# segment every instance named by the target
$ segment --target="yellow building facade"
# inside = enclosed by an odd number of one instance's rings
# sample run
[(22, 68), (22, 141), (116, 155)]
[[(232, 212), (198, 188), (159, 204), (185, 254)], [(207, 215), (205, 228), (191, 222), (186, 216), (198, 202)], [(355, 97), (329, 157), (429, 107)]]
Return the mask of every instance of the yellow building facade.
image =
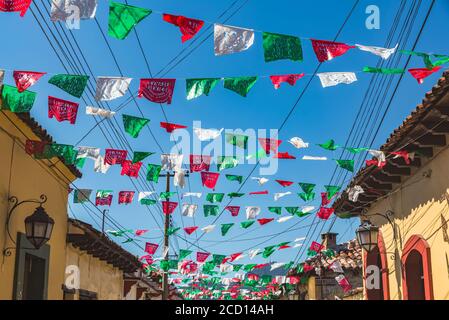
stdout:
[[(380, 227), (375, 249), (364, 253), (364, 298), (370, 300), (449, 300), (449, 237), (448, 232), (449, 210), (449, 121), (449, 72), (446, 71), (437, 84), (416, 109), (390, 137), (381, 149), (387, 156), (386, 163), (381, 167), (372, 166), (364, 168), (354, 178), (348, 187), (361, 186), (364, 191), (355, 202), (348, 199), (347, 193), (343, 193), (334, 205), (337, 215), (345, 218), (359, 216), (362, 221), (369, 221), (372, 225)], [(378, 270), (379, 286), (374, 286), (372, 281), (375, 274), (373, 270)], [(369, 266), (377, 267), (367, 271)]]
[[(66, 166), (56, 158), (48, 160), (36, 160), (25, 152), (25, 144), (27, 139), (52, 142), (52, 138), (27, 114), (15, 114), (1, 109), (0, 114), (0, 144), (2, 148), (0, 156), (0, 248), (2, 252), (0, 264), (0, 300), (21, 299), (62, 299), (63, 295), (62, 286), (64, 282), (67, 224), (67, 204), (69, 183), (82, 175), (74, 168)], [(13, 204), (8, 200), (12, 197), (16, 197), (20, 201), (39, 198), (43, 193), (48, 199), (43, 205), (44, 209), (54, 221), (54, 228), (50, 239), (40, 250), (29, 250), (30, 246), (25, 236), (25, 218), (33, 213), (38, 205), (34, 203), (26, 203), (18, 207), (12, 214), (7, 227), (8, 214)], [(40, 279), (34, 284), (32, 279)]]

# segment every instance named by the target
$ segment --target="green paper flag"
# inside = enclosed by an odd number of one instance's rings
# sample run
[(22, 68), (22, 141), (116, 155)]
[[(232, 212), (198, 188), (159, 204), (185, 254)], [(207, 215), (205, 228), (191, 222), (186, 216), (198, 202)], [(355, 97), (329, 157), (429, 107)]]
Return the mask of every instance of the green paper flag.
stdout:
[(286, 209), (285, 207), (286, 211), (292, 215), (296, 215), (300, 212), (299, 207), (286, 207)]
[(132, 163), (136, 163), (141, 161), (154, 154), (154, 152), (145, 152), (135, 151), (133, 154), (133, 156)]
[(186, 79), (186, 84), (187, 100), (190, 100), (198, 97), (204, 94), (204, 95), (208, 96), (209, 94), (216, 85), (221, 79), (219, 78), (205, 78), (203, 79)]
[(249, 272), (253, 270), (255, 266), (256, 268), (257, 264), (248, 264), (244, 266), (244, 270), (247, 272)]
[(354, 172), (354, 160), (335, 160), (340, 167), (347, 170), (351, 172)]
[(169, 269), (178, 269), (178, 267), (179, 261), (177, 260), (169, 260)]
[(36, 93), (26, 90), (19, 94), (17, 87), (7, 85), (3, 85), (1, 97), (1, 106), (0, 104), (2, 110), (8, 110), (15, 113), (22, 113), (29, 112), (33, 106), (36, 97)]
[(233, 175), (227, 174), (225, 175), (228, 181), (237, 181), (240, 185), (243, 181), (243, 176)]
[(303, 201), (307, 202), (311, 201), (315, 199), (315, 193), (313, 192), (309, 192), (311, 193), (299, 193), (298, 195)]
[(245, 77), (229, 78), (225, 78), (224, 81), (224, 88), (235, 92), (240, 95), (244, 97), (246, 97), (251, 88), (253, 87), (256, 82), (258, 78), (259, 77), (253, 76), (255, 77)]
[(332, 139), (322, 144), (318, 144), (318, 146), (322, 147), (324, 149), (332, 151), (334, 151), (340, 146), (335, 145), (334, 139), (333, 141)]
[(219, 211), (219, 207), (216, 205), (203, 205), (204, 215), (205, 217), (212, 216), (217, 216)]
[(227, 169), (233, 168), (237, 166), (239, 162), (238, 161), (235, 156), (219, 156), (217, 160), (217, 170), (220, 171)]
[(43, 153), (36, 153), (35, 156), (36, 159), (50, 159), (54, 157), (60, 157), (64, 159), (64, 164), (71, 165), (75, 164), (78, 152), (72, 145), (58, 144), (45, 145)]
[(83, 203), (88, 202), (91, 194), (92, 190), (88, 189), (77, 189), (74, 191), (74, 195), (73, 202), (76, 203)]
[(124, 241), (120, 243), (124, 244), (129, 243), (134, 241), (134, 239), (130, 238), (129, 238)]
[(218, 203), (222, 202), (223, 199), (225, 194), (223, 193), (208, 193), (206, 197), (206, 200), (211, 203)]
[(225, 255), (213, 254), (212, 257), (212, 261), (214, 264), (215, 265), (220, 265), (222, 262), (226, 257)]
[(249, 136), (234, 134), (227, 133), (225, 134), (226, 138), (226, 142), (235, 146), (245, 149), (247, 149)]
[(180, 249), (179, 256), (179, 260), (182, 260), (191, 254), (193, 252), (190, 250)]
[(112, 37), (122, 40), (125, 39), (134, 26), (138, 24), (139, 22), (152, 13), (152, 10), (119, 3), (115, 2), (111, 2), (109, 9), (108, 30), (108, 34)]
[(276, 250), (276, 246), (268, 246), (270, 247), (265, 247), (263, 252), (262, 254), (263, 258), (267, 258), (273, 254)]
[(166, 200), (173, 197), (175, 194), (176, 196), (176, 192), (161, 192), (159, 197), (160, 197), (161, 200)]
[(264, 54), (265, 62), (271, 62), (273, 61), (287, 59), (295, 61), (303, 61), (303, 55), (301, 43), (300, 38), (293, 36), (285, 35), (266, 32), (263, 32), (263, 42)]
[(328, 199), (330, 199), (334, 197), (340, 190), (342, 188), (339, 186), (335, 186), (327, 185), (325, 186), (324, 186), (326, 190), (328, 197)]
[(179, 227), (170, 227), (169, 229), (168, 227), (167, 234), (169, 236), (170, 236), (174, 234), (182, 228)]
[(108, 230), (110, 231), (106, 231), (110, 234), (116, 237), (120, 237), (125, 235), (127, 233), (131, 233), (134, 231), (132, 230)]
[(346, 150), (353, 154), (358, 154), (365, 151), (369, 150), (369, 148), (353, 148), (349, 147), (347, 148), (346, 149)]
[(147, 175), (147, 181), (158, 182), (159, 177), (162, 167), (161, 165), (152, 164), (148, 164)]
[(266, 158), (267, 156), (266, 152), (263, 148), (259, 150), (258, 150), (256, 154), (247, 155), (246, 160), (249, 160), (255, 158), (256, 160), (260, 160)]
[[(402, 50), (400, 51), (402, 54), (418, 56), (422, 58), (426, 67), (430, 70), (437, 66), (440, 66), (448, 62), (449, 62), (449, 56), (446, 55), (430, 54), (412, 51)], [(432, 61), (431, 57), (437, 58), (437, 60), (436, 61)]]
[(166, 272), (169, 270), (170, 266), (170, 265), (169, 261), (163, 260), (161, 260), (160, 263), (160, 269)]
[(240, 193), (232, 192), (233, 193), (228, 193), (228, 196), (231, 198), (239, 198), (245, 195), (244, 193)]
[(141, 118), (123, 114), (123, 116), (122, 114), (124, 126), (125, 132), (126, 132), (132, 136), (130, 137), (137, 138), (141, 130), (144, 126), (150, 122), (150, 120), (149, 119)]
[(272, 276), (270, 275), (262, 275), (261, 280), (260, 280), (263, 285), (265, 285), (271, 283), (272, 279)]
[(48, 83), (52, 84), (61, 89), (67, 93), (77, 98), (81, 98), (87, 84), (89, 77), (90, 76), (82, 75), (57, 74), (59, 75), (55, 75), (49, 79)]
[(82, 157), (84, 158), (76, 158), (75, 161), (75, 166), (80, 169), (82, 169), (84, 166), (86, 161), (86, 157)]
[(268, 207), (268, 209), (269, 211), (278, 215), (281, 215), (282, 213), (282, 207)]
[(146, 198), (140, 200), (141, 205), (155, 205), (157, 202), (157, 200), (149, 199), (144, 199)]
[(233, 266), (233, 270), (234, 272), (238, 272), (243, 266), (242, 264), (236, 264), (234, 265)]
[(298, 183), (301, 188), (303, 192), (309, 194), (309, 193), (313, 192), (314, 189), (316, 185), (315, 184), (307, 183)]
[(406, 71), (404, 69), (396, 68), (383, 68), (369, 67), (367, 66), (363, 68), (363, 72), (370, 73), (392, 74), (402, 74)]
[(256, 221), (257, 220), (249, 220), (241, 222), (241, 227), (244, 229), (246, 229), (253, 225)]
[(221, 224), (221, 230), (222, 236), (225, 236), (233, 225), (235, 224), (233, 223), (230, 223), (226, 224)]

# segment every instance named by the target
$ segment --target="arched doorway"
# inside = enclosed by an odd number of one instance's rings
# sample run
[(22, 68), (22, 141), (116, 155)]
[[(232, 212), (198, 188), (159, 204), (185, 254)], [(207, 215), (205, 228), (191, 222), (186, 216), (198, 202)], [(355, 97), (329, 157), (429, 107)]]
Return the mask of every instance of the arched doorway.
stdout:
[[(378, 247), (375, 248), (375, 249), (370, 252), (366, 255), (366, 266), (375, 266), (379, 270), (382, 270), (382, 264), (380, 252)], [(378, 284), (379, 282), (379, 287), (375, 288), (369, 288), (368, 284), (367, 286), (366, 284), (367, 289), (366, 294), (367, 292), (367, 299), (370, 300), (384, 300), (383, 287), (383, 283), (382, 279), (379, 279)], [(381, 277), (381, 271), (377, 274)], [(367, 270), (366, 267), (365, 270)]]
[(420, 236), (414, 235), (409, 239), (404, 247), (401, 260), (403, 269), (402, 271), (403, 293), (404, 300), (433, 300), (432, 274), (431, 271), (430, 248), (427, 242)]

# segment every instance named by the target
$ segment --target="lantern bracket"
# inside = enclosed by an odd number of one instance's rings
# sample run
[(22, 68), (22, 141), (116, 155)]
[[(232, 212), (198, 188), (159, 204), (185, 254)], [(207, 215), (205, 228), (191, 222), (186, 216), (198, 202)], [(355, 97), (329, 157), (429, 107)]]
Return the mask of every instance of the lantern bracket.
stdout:
[[(9, 237), (11, 241), (16, 246), (16, 242), (12, 236), (10, 230), (9, 226), (11, 218), (17, 208), (23, 204), (30, 203), (35, 203), (40, 205), (38, 206), (41, 206), (45, 203), (47, 202), (47, 197), (45, 194), (41, 194), (39, 198), (40, 199), (31, 199), (19, 201), (19, 200), (16, 196), (12, 196), (8, 198), (8, 200), (12, 205), (12, 206), (8, 212), (8, 215), (6, 221), (6, 230)], [(3, 255), (6, 256), (10, 256), (11, 254), (11, 250), (13, 250), (17, 248), (15, 247), (8, 247), (3, 250)], [(33, 248), (28, 248), (31, 249), (35, 249)]]

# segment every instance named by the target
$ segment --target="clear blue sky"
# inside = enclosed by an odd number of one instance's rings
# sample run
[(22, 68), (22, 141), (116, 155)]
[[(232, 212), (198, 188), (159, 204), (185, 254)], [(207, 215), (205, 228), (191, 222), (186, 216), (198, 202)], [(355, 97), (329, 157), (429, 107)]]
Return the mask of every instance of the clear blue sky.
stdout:
[[(282, 161), (277, 175), (268, 177), (271, 181), (262, 188), (250, 179), (241, 191), (246, 193), (267, 189), (271, 192), (269, 196), (247, 196), (233, 201), (232, 205), (243, 206), (239, 217), (233, 218), (226, 211), (218, 221), (216, 231), (200, 239), (199, 246), (214, 253), (230, 254), (256, 246), (260, 248), (306, 235), (307, 228), (282, 234), (270, 241), (257, 245), (268, 238), (226, 243), (227, 239), (239, 240), (279, 233), (296, 224), (295, 228), (311, 224), (312, 216), (301, 222), (297, 217), (283, 224), (274, 222), (263, 227), (254, 226), (247, 230), (240, 229), (239, 225), (244, 219), (244, 206), (258, 205), (263, 208), (261, 217), (277, 217), (267, 211), (266, 206), (304, 206), (296, 194), (300, 190), (296, 182), (312, 182), (317, 184), (317, 195), (329, 181), (335, 166), (335, 162), (307, 162), (299, 160), (304, 154), (337, 158), (339, 153), (334, 155), (313, 145), (307, 150), (296, 150), (285, 141), (296, 135), (313, 144), (333, 138), (337, 143), (344, 144), (371, 78), (365, 74), (358, 74), (359, 81), (349, 86), (343, 85), (323, 90), (318, 79), (314, 80), (279, 136), (284, 142), (281, 149), (297, 156), (297, 161)], [(318, 63), (308, 41), (303, 40), (304, 62), (300, 63), (285, 60), (271, 63), (264, 63), (261, 34), (257, 32), (254, 46), (245, 52), (221, 57), (214, 57), (212, 36), (164, 77), (178, 79), (172, 105), (163, 106), (169, 121), (187, 125), (191, 133), (192, 121), (200, 120), (205, 128), (278, 129), (309, 78), (300, 79), (295, 87), (284, 85), (276, 92), (267, 78), (260, 79), (246, 99), (217, 86), (210, 96), (189, 101), (185, 99), (184, 78), (266, 75), (289, 73), (312, 73)], [(254, 1), (250, 1), (226, 24), (303, 37), (332, 40), (354, 1)], [(23, 19), (16, 14), (0, 14), (0, 26), (3, 31), (0, 68), (9, 70), (5, 82), (12, 85), (12, 70), (30, 70), (47, 72), (51, 74), (66, 73), (29, 10)], [(39, 94), (31, 113), (59, 143), (73, 144), (95, 124), (94, 119), (84, 114), (84, 103), (47, 84), (48, 76), (41, 79), (31, 90)], [(361, 1), (339, 38), (342, 42), (383, 46), (400, 1), (378, 1)], [(112, 189), (116, 192), (109, 214), (127, 229), (153, 229), (157, 227), (149, 212), (135, 201), (131, 206), (117, 206), (117, 195), (120, 190), (135, 190), (127, 177), (120, 176), (120, 166), (115, 166), (105, 175), (93, 173), (93, 162), (88, 160), (83, 170), (83, 178), (75, 183), (79, 188)], [(181, 44), (179, 29), (162, 21), (161, 15), (155, 12), (136, 26), (153, 74), (160, 70), (189, 43)], [(426, 79), (421, 87), (407, 73), (372, 147), (377, 148), (421, 100), (438, 79), (441, 72)], [(73, 32), (95, 76), (120, 76), (95, 21), (81, 21), (81, 29)], [(204, 0), (190, 1), (168, 0), (164, 1), (129, 1), (130, 4), (217, 23), (218, 16), (234, 1), (228, 0), (214, 3)], [(137, 92), (139, 78), (150, 77), (133, 32), (123, 41), (107, 37), (125, 75), (133, 78), (131, 92)], [(417, 51), (441, 53), (449, 53), (449, 43), (445, 42), (449, 9), (447, 1), (437, 0), (428, 24), (417, 47)], [(344, 56), (324, 64), (320, 71), (359, 71), (365, 66), (375, 66), (378, 61), (376, 56), (353, 49)], [(80, 109), (76, 125), (61, 123), (47, 117), (47, 95), (80, 102)], [(151, 119), (150, 127), (166, 153), (172, 148), (169, 136), (158, 124), (164, 119), (159, 105), (139, 98), (138, 102), (146, 117)], [(157, 151), (145, 163), (158, 163), (160, 152), (148, 130), (144, 129), (137, 140), (126, 136), (134, 150)], [(211, 223), (213, 218), (203, 218), (202, 208), (207, 190), (202, 188), (199, 173), (190, 177), (191, 192), (203, 192), (203, 199), (191, 201), (200, 205), (195, 221), (197, 226), (203, 227)], [(215, 191), (226, 193), (237, 190), (237, 183), (226, 181), (224, 173), (248, 175), (253, 166), (242, 165), (234, 169), (224, 171)], [(381, 30), (366, 30), (365, 25), (365, 8), (371, 4), (379, 5), (381, 15)], [(339, 243), (353, 238), (357, 220), (337, 220), (332, 231), (340, 233)], [(104, 149), (110, 146), (97, 128), (80, 144)], [(406, 50), (410, 48), (430, 2), (424, 0), (408, 43), (403, 45)], [(106, 1), (99, 1), (97, 18), (103, 31), (107, 34), (108, 5)], [(271, 260), (288, 262), (296, 256), (298, 249), (288, 249), (274, 254)], [(98, 226), (80, 205), (70, 204), (77, 217)], [(182, 219), (178, 209), (173, 216), (177, 226), (194, 226), (191, 218)], [(220, 223), (236, 223), (225, 238), (220, 235)], [(273, 179), (293, 180), (296, 184), (284, 190)], [(291, 191), (292, 195), (277, 202), (273, 202), (273, 193)], [(122, 110), (125, 114), (140, 115), (136, 107), (132, 102)], [(158, 243), (161, 239), (161, 231), (152, 230), (146, 236), (158, 238), (150, 241)], [(126, 243), (125, 247), (136, 254), (144, 254), (135, 245)], [(179, 238), (172, 244), (176, 248), (187, 248), (186, 242)], [(49, 1), (34, 0), (46, 16), (45, 23), (52, 24), (41, 4)], [(421, 59), (413, 58), (410, 67), (422, 67)], [(166, 182), (162, 179), (156, 186), (157, 191), (164, 191)], [(111, 101), (111, 107), (115, 108), (127, 98)], [(160, 224), (163, 218), (153, 209)], [(122, 131), (121, 111), (117, 117)], [(196, 237), (192, 234), (186, 238), (192, 242)], [(307, 240), (317, 240), (315, 234)], [(236, 8), (245, 1), (237, 1)], [(140, 175), (147, 174), (144, 168)], [(189, 191), (188, 187), (179, 192)], [(242, 263), (250, 263), (246, 258)], [(182, 230), (178, 234), (185, 236)]]

